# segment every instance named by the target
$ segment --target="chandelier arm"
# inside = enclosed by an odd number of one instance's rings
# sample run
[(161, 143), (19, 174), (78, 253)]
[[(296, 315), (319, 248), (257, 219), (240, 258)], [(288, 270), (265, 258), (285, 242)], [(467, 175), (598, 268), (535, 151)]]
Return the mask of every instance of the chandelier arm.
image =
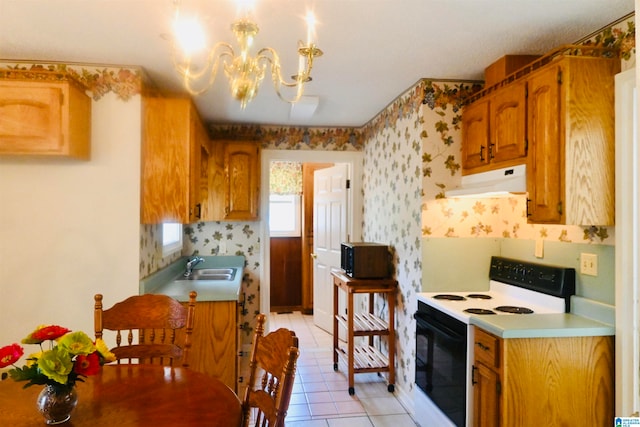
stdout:
[[(273, 48), (267, 47), (260, 50), (257, 55), (257, 60), (265, 61), (269, 63), (272, 70), (272, 78), (274, 82), (286, 87), (295, 87), (301, 85), (299, 78), (291, 81), (287, 81), (282, 77), (279, 57), (276, 51)], [(303, 75), (302, 84), (309, 75), (311, 70), (308, 63), (308, 58), (305, 57), (307, 64), (304, 71), (299, 69), (297, 75)]]
[[(270, 67), (272, 81), (276, 92), (279, 98), (285, 102), (292, 103), (298, 102), (303, 93), (303, 80), (297, 80), (293, 82), (287, 82), (282, 77), (279, 57), (274, 49), (266, 47), (260, 50), (257, 55), (257, 61)], [(281, 91), (281, 86), (288, 87), (296, 87), (296, 92), (294, 98), (288, 98), (283, 95)]]
[[(175, 49), (172, 49), (172, 56), (174, 67), (183, 78), (183, 83), (188, 92), (192, 95), (198, 95), (203, 93), (208, 90), (215, 80), (221, 59), (228, 56), (234, 58), (234, 51), (231, 45), (225, 42), (218, 42), (209, 52), (204, 66), (197, 68), (192, 68), (191, 58), (187, 57), (183, 62), (176, 59)], [(207, 82), (199, 89), (194, 88), (194, 84), (208, 74), (209, 76)]]

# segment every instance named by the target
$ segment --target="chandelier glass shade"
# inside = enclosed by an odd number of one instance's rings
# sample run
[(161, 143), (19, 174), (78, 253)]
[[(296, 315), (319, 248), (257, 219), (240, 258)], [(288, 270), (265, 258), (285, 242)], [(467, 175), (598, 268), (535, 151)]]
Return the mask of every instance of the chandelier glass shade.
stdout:
[[(259, 31), (258, 25), (247, 15), (235, 20), (230, 26), (236, 40), (236, 46), (221, 41), (209, 48), (204, 47), (204, 34), (197, 22), (184, 20), (180, 15), (180, 1), (174, 1), (175, 10), (174, 33), (172, 39), (172, 56), (174, 67), (183, 79), (184, 88), (192, 95), (198, 95), (208, 90), (214, 83), (220, 67), (228, 80), (232, 97), (240, 102), (242, 109), (255, 97), (266, 73), (269, 73), (277, 95), (285, 102), (296, 103), (303, 94), (305, 83), (310, 82), (314, 59), (324, 54), (312, 41), (314, 18), (312, 14), (307, 15), (307, 43), (299, 41), (297, 51), (299, 59), (297, 72), (288, 81), (282, 77), (280, 57), (274, 48), (267, 47), (261, 48), (252, 57), (251, 48)], [(291, 93), (289, 97), (282, 93), (284, 87)], [(194, 38), (198, 40), (196, 47), (192, 47)]]

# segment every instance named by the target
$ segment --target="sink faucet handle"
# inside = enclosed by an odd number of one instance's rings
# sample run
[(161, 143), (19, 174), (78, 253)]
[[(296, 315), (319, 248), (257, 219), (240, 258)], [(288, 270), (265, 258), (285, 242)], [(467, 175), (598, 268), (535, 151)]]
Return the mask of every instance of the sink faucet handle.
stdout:
[(186, 270), (184, 274), (185, 277), (189, 277), (191, 275), (192, 271), (192, 270), (196, 265), (205, 261), (203, 257), (201, 257), (196, 256), (191, 259), (188, 260), (186, 264)]

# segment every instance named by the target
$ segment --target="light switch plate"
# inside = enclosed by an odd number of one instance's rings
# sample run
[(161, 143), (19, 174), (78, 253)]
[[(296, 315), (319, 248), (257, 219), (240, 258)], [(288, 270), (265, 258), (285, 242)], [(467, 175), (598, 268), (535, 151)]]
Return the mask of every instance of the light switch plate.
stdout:
[(598, 258), (596, 254), (581, 253), (580, 258), (580, 273), (585, 275), (594, 276), (598, 276)]
[(544, 240), (542, 239), (537, 239), (535, 242), (535, 257), (539, 258), (543, 258), (544, 256)]

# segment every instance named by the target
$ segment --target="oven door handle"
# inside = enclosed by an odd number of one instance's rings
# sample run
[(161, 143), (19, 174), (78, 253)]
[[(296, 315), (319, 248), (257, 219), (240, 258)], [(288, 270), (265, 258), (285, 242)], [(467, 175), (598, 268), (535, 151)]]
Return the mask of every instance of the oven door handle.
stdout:
[(414, 317), (418, 322), (418, 326), (427, 329), (429, 329), (454, 341), (464, 341), (464, 335), (456, 332), (451, 329), (440, 322), (429, 316), (423, 314), (419, 312), (414, 313)]

